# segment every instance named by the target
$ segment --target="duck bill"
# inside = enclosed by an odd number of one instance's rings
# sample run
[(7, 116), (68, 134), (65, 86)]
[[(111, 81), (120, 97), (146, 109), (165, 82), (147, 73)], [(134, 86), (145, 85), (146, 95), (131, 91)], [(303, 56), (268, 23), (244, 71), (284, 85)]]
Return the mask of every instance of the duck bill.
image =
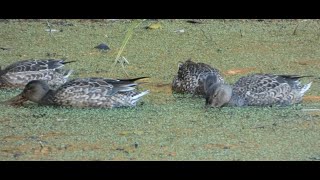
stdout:
[(28, 100), (29, 99), (26, 99), (23, 95), (23, 93), (20, 93), (20, 94), (6, 101), (2, 102), (2, 104), (12, 106), (22, 106), (24, 102)]

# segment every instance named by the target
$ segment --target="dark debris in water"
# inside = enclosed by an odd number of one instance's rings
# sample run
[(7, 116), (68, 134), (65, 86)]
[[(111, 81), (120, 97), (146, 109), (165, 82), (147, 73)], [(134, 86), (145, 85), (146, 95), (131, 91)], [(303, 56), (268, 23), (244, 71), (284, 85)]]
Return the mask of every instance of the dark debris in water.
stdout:
[(9, 51), (13, 48), (1, 47), (0, 48), (0, 49), (5, 51), (5, 50)]
[(199, 24), (204, 23), (200, 20), (194, 19), (189, 19), (191, 20), (186, 20), (186, 22), (194, 24)]
[(104, 43), (102, 43), (94, 47), (95, 48), (101, 50), (110, 50), (109, 46)]

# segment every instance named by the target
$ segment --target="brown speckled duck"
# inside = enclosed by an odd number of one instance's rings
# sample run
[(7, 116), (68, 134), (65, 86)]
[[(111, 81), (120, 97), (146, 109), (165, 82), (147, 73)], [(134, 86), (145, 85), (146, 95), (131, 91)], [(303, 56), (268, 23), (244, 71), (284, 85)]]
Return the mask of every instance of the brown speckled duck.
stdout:
[(252, 74), (241, 78), (232, 86), (226, 84), (220, 83), (216, 83), (216, 77), (211, 75), (207, 77), (205, 85), (206, 93), (206, 105), (211, 107), (234, 106), (271, 106), (275, 105), (280, 106), (285, 106), (294, 104), (302, 102), (302, 97), (311, 86), (312, 82), (305, 85), (301, 85), (300, 78), (305, 77), (311, 77), (309, 76), (286, 75), (258, 74)]
[(216, 77), (218, 82), (224, 83), (224, 80), (218, 69), (216, 69), (207, 64), (201, 63), (196, 63), (190, 60), (187, 60), (186, 62), (179, 64), (178, 74), (174, 77), (172, 84), (172, 89), (174, 92), (181, 93), (190, 93), (194, 95), (205, 95), (204, 84), (204, 80), (205, 82), (207, 75), (212, 75)]
[(54, 88), (58, 87), (66, 82), (67, 82), (68, 78), (72, 72), (72, 70), (67, 70), (63, 69), (64, 65), (73, 61), (65, 62), (67, 61), (56, 59), (42, 59), (40, 60), (25, 60), (19, 61), (10, 65), (3, 69), (0, 69), (0, 88), (24, 88), (27, 83), (33, 80), (43, 80), (48, 83), (50, 87)]
[(128, 107), (134, 107), (141, 98), (143, 96), (149, 93), (148, 90), (141, 92), (136, 92), (135, 88), (138, 84), (134, 82), (137, 80), (147, 78), (145, 77), (140, 77), (133, 79), (116, 79), (94, 78), (84, 78), (74, 79), (62, 85), (56, 90), (51, 90), (48, 85), (45, 81), (38, 80), (34, 80), (28, 83), (22, 93), (11, 99), (5, 102), (5, 104), (14, 105), (22, 105), (25, 101), (29, 100), (37, 103), (41, 105), (48, 105), (72, 107), (90, 107), (105, 108)]

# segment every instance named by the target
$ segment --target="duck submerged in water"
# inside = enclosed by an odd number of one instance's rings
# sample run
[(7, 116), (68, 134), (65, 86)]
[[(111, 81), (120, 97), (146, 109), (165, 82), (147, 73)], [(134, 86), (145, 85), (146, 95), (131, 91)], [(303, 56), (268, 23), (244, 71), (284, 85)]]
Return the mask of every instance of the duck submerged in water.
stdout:
[(311, 77), (309, 76), (285, 75), (259, 74), (253, 74), (241, 78), (232, 86), (217, 82), (216, 76), (208, 76), (205, 83), (206, 99), (206, 105), (211, 107), (234, 106), (274, 106), (272, 105), (284, 106), (296, 104), (301, 102), (303, 96), (311, 86), (312, 82), (305, 85), (301, 85), (299, 79), (305, 77)]
[(174, 78), (172, 84), (172, 89), (174, 92), (181, 93), (190, 93), (194, 95), (204, 95), (206, 94), (204, 90), (204, 83), (208, 75), (212, 75), (212, 76), (216, 77), (217, 81), (224, 84), (224, 80), (218, 69), (216, 69), (207, 64), (203, 63), (196, 63), (190, 60), (187, 60), (186, 62), (179, 64), (179, 68), (178, 73)]
[(68, 78), (73, 71), (71, 70), (67, 70), (63, 69), (64, 65), (75, 61), (71, 61), (67, 62), (63, 60), (53, 59), (45, 59), (47, 60), (41, 59), (43, 60), (25, 60), (19, 61), (8, 66), (4, 70), (0, 69), (0, 88), (24, 88), (27, 83), (33, 80), (43, 80), (48, 83), (50, 87), (55, 88), (67, 82)]
[(148, 90), (141, 92), (136, 92), (135, 88), (138, 84), (134, 82), (137, 80), (147, 78), (145, 77), (138, 77), (140, 78), (128, 79), (116, 79), (94, 78), (81, 78), (72, 80), (62, 85), (56, 90), (51, 90), (48, 85), (45, 81), (37, 80), (30, 81), (25, 87), (22, 93), (11, 99), (5, 102), (5, 104), (12, 105), (22, 105), (25, 101), (29, 100), (36, 103), (43, 105), (65, 106), (70, 107), (90, 107), (105, 108), (128, 107), (134, 107), (141, 97), (149, 93)]

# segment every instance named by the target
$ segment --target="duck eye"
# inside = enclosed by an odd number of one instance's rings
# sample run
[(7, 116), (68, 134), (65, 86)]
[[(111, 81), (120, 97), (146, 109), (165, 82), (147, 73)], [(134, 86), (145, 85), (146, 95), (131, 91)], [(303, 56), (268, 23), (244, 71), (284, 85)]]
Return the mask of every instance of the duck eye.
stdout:
[(32, 89), (33, 86), (30, 84), (28, 84), (25, 89), (28, 90)]

